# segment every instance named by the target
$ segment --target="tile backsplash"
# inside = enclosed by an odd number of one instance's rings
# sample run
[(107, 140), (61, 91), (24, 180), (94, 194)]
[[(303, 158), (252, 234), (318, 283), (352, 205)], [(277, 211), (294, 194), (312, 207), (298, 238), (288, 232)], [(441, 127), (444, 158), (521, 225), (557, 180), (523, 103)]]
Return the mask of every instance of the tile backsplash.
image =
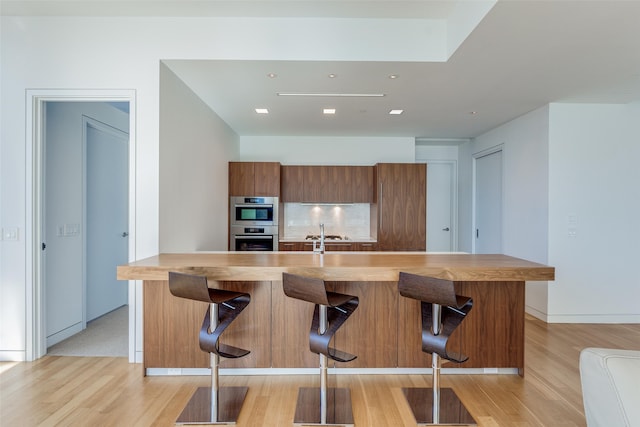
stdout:
[(370, 224), (370, 204), (366, 203), (342, 204), (323, 204), (319, 205), (296, 203), (284, 203), (284, 227), (281, 227), (283, 238), (300, 238), (310, 234), (319, 234), (319, 224), (324, 222), (325, 234), (346, 236), (350, 239), (363, 238), (369, 238), (371, 233)]

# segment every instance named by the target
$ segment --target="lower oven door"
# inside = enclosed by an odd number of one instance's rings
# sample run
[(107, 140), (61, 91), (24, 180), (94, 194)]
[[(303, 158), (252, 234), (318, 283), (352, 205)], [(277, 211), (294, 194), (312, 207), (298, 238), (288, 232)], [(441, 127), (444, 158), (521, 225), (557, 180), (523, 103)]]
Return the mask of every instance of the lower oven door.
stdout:
[(277, 235), (232, 235), (232, 250), (239, 251), (274, 251), (277, 244)]

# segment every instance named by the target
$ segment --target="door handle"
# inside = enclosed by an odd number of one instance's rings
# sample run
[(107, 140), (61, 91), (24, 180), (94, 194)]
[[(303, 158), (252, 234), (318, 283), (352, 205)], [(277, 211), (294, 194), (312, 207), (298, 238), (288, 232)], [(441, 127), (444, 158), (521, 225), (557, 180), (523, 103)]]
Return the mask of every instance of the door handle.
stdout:
[(124, 237), (126, 237), (130, 234), (127, 232), (123, 232), (121, 236)]
[(448, 227), (444, 228), (443, 227), (442, 231), (450, 231), (450, 228)]

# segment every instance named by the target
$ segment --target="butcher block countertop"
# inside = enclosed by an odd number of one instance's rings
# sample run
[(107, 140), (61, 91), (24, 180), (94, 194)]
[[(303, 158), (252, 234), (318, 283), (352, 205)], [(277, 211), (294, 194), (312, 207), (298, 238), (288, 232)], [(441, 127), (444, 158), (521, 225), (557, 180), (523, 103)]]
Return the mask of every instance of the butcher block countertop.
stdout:
[(197, 252), (193, 253), (164, 253), (117, 267), (118, 280), (167, 280), (169, 271), (206, 275), (209, 279), (223, 281), (281, 281), (283, 272), (321, 278), (328, 281), (397, 281), (400, 271), (457, 281), (553, 281), (556, 270), (552, 267), (504, 255), (485, 255), (450, 253), (402, 252), (337, 252), (320, 255), (307, 252)]

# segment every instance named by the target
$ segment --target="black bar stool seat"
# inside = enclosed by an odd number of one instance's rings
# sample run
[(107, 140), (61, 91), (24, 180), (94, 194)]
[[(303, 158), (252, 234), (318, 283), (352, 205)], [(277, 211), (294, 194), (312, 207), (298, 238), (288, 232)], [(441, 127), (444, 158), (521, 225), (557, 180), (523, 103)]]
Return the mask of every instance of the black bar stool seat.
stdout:
[(283, 273), (283, 286), (284, 292), (288, 297), (305, 301), (315, 304), (314, 312), (309, 337), (310, 351), (320, 356), (320, 388), (300, 388), (294, 419), (294, 425), (313, 425), (354, 426), (351, 403), (350, 390), (345, 388), (327, 388), (327, 358), (340, 362), (348, 362), (354, 360), (356, 356), (329, 346), (334, 335), (357, 308), (359, 301), (357, 296), (343, 294), (327, 291), (324, 280), (285, 273)]
[(232, 358), (239, 358), (247, 355), (251, 351), (220, 343), (220, 337), (233, 321), (250, 304), (250, 296), (246, 293), (209, 288), (207, 277), (174, 272), (169, 272), (169, 289), (173, 296), (191, 300), (204, 302), (209, 304), (203, 320), (199, 335), (199, 345), (201, 350), (210, 353), (211, 363), (211, 387), (202, 387), (198, 388), (177, 420), (176, 424), (235, 424), (248, 389), (247, 387), (219, 387), (219, 357)]
[(412, 409), (416, 422), (420, 425), (476, 425), (475, 421), (453, 390), (448, 388), (440, 390), (440, 358), (459, 363), (465, 362), (469, 358), (461, 353), (448, 351), (447, 344), (450, 336), (462, 322), (473, 307), (473, 300), (467, 296), (456, 295), (454, 282), (443, 279), (400, 272), (398, 284), (399, 294), (405, 297), (421, 301), (422, 339), (422, 352), (432, 353), (432, 388), (403, 388), (403, 392)]

